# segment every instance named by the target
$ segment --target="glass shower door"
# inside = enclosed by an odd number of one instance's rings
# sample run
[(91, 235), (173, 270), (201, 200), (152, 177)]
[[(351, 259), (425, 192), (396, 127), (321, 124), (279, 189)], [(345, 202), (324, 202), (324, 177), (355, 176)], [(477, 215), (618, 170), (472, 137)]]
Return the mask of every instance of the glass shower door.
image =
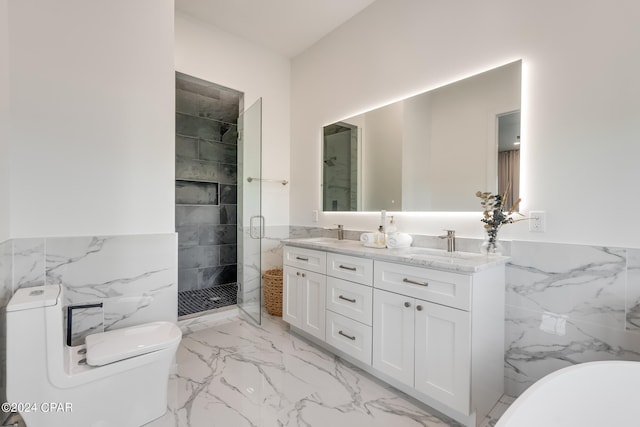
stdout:
[(241, 114), (238, 121), (238, 222), (238, 307), (247, 315), (260, 325), (261, 319), (262, 294), (261, 279), (261, 240), (264, 234), (264, 220), (261, 209), (261, 121), (262, 117), (261, 108), (261, 98)]

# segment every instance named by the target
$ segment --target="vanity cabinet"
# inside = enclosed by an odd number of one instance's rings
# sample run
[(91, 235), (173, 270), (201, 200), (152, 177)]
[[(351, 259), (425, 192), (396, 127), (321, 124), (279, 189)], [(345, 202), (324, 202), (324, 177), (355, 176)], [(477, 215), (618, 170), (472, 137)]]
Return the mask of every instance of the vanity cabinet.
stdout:
[(322, 340), (325, 340), (326, 315), (325, 311), (326, 277), (324, 273), (326, 262), (326, 253), (309, 249), (286, 247), (285, 252), (285, 264), (283, 270), (283, 320), (311, 335)]
[(399, 256), (394, 257), (363, 250), (363, 256), (286, 245), (284, 251), (283, 319), (291, 324), (292, 328), (332, 351), (403, 391), (468, 426), (478, 425), (503, 393), (505, 258), (493, 263), (485, 257), (477, 261), (480, 268), (456, 265), (455, 261), (441, 261), (436, 269)]

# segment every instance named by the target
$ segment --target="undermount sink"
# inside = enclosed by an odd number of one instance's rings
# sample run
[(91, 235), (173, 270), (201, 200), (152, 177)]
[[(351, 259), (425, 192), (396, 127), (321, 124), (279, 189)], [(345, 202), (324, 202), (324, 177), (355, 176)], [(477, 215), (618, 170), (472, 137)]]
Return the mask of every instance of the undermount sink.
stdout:
[(340, 240), (336, 238), (324, 237), (319, 237), (315, 238), (312, 238), (304, 239), (305, 241), (313, 243), (338, 244), (358, 243), (358, 242), (351, 240), (345, 240), (347, 239)]
[(431, 259), (435, 258), (446, 259), (469, 260), (475, 259), (484, 256), (480, 253), (458, 252), (449, 252), (442, 250), (427, 248), (412, 247), (407, 249), (404, 253), (405, 256), (416, 259)]

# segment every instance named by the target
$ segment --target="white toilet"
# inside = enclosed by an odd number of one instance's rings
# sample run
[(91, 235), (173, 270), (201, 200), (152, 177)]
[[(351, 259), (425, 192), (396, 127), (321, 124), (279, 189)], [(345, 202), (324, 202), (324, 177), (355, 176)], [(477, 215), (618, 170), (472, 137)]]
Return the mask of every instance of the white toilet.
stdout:
[(28, 427), (75, 426), (116, 427), (137, 427), (162, 416), (167, 408), (167, 387), (170, 368), (182, 335), (180, 329), (171, 322), (155, 322), (91, 335), (86, 338), (86, 344), (73, 347), (65, 345), (62, 289), (58, 284), (18, 289), (7, 306), (7, 398), (20, 412)]

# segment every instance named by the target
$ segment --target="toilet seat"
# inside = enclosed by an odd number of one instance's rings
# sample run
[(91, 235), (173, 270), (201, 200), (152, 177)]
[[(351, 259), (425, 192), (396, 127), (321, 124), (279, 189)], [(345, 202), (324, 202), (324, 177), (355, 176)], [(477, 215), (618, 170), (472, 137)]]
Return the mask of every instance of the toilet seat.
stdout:
[(85, 340), (86, 344), (86, 360), (88, 365), (95, 366), (100, 366), (163, 349), (179, 342), (182, 336), (181, 331), (174, 323), (163, 321), (158, 321), (151, 323), (114, 330), (88, 335)]

